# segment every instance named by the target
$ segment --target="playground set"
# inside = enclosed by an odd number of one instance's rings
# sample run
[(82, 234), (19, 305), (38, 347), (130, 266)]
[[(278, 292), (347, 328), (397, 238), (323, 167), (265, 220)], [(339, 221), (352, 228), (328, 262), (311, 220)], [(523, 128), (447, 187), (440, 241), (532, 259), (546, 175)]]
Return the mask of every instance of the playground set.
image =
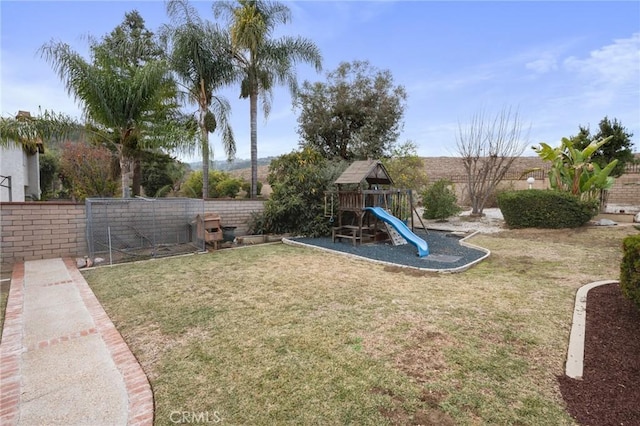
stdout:
[[(393, 189), (393, 181), (383, 164), (376, 159), (366, 161), (354, 161), (335, 182), (336, 190), (328, 192), (325, 199), (325, 214), (335, 225), (332, 230), (332, 241), (350, 240), (354, 246), (358, 244), (391, 241), (395, 246), (410, 243), (416, 247), (418, 256), (422, 257), (430, 255), (427, 242), (414, 233), (414, 216), (421, 220), (415, 209), (411, 190)], [(426, 232), (426, 227), (422, 225)]]

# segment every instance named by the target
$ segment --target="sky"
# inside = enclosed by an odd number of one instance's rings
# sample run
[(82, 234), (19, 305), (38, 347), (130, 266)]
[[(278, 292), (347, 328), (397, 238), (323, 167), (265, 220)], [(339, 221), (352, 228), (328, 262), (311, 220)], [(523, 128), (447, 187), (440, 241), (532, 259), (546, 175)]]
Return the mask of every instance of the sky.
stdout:
[[(400, 142), (413, 141), (421, 156), (456, 156), (456, 135), (480, 112), (492, 117), (505, 108), (517, 109), (530, 147), (542, 142), (557, 146), (562, 138), (578, 134), (579, 126), (588, 127), (594, 135), (602, 118), (617, 119), (633, 135), (634, 151), (640, 153), (640, 1), (552, 1), (472, 1), (333, 1), (283, 1), (292, 11), (292, 22), (279, 28), (275, 36), (288, 35), (307, 37), (318, 46), (323, 57), (323, 70), (319, 73), (306, 63), (297, 67), (298, 81), (326, 81), (326, 73), (336, 69), (341, 62), (367, 60), (377, 69), (390, 71), (396, 85), (403, 85), (408, 94)], [(37, 54), (39, 47), (52, 40), (66, 42), (88, 59), (87, 35), (100, 38), (121, 23), (127, 11), (138, 10), (152, 32), (168, 21), (164, 1), (2, 1), (0, 5), (0, 113), (3, 117), (14, 116), (18, 110), (37, 111), (52, 110), (81, 118), (81, 106), (69, 95), (49, 64)], [(297, 115), (287, 88), (274, 89), (271, 114), (265, 119), (262, 113), (258, 119), (258, 157), (277, 156), (299, 149)], [(229, 87), (218, 93), (230, 101), (232, 108), (231, 124), (234, 131), (239, 159), (250, 159), (249, 124), (249, 101), (239, 98), (239, 87)], [(214, 20), (211, 1), (192, 1), (204, 19)], [(223, 160), (224, 156), (218, 134), (211, 137), (215, 160)], [(182, 161), (198, 161), (197, 157), (179, 156)], [(186, 106), (185, 111), (196, 111), (195, 106)], [(536, 155), (529, 148), (524, 155)]]

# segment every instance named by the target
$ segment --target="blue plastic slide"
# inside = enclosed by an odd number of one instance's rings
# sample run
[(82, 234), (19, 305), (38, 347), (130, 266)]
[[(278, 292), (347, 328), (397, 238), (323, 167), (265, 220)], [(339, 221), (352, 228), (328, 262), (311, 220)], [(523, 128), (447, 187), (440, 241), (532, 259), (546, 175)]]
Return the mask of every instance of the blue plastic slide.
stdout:
[(418, 256), (420, 257), (429, 256), (429, 250), (426, 241), (414, 234), (406, 224), (380, 207), (366, 207), (365, 210), (371, 211), (375, 216), (392, 226), (406, 240), (418, 248)]

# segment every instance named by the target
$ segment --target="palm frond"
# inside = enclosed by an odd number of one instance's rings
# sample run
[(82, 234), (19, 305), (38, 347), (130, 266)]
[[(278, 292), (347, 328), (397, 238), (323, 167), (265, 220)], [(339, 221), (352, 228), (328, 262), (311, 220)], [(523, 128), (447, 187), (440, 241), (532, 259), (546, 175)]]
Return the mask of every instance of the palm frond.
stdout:
[[(228, 158), (232, 158), (235, 154), (236, 147), (228, 117), (231, 109), (229, 102), (225, 99), (214, 95), (215, 91), (225, 85), (237, 80), (238, 76), (231, 60), (231, 46), (229, 34), (215, 25), (200, 18), (195, 10), (185, 0), (171, 0), (167, 5), (167, 11), (172, 20), (173, 26), (164, 30), (168, 48), (168, 55), (171, 67), (180, 83), (185, 88), (188, 102), (198, 106), (201, 121), (209, 110), (218, 124), (217, 130), (221, 133), (223, 146)], [(200, 121), (199, 128), (200, 138), (186, 141), (179, 149), (193, 153), (198, 147), (202, 152), (204, 162), (209, 157), (208, 136), (205, 123)]]
[(216, 118), (222, 139), (223, 148), (228, 159), (230, 160), (234, 158), (236, 153), (236, 146), (233, 131), (229, 119), (230, 119), (231, 107), (227, 99), (216, 96), (213, 97), (210, 109)]
[(21, 146), (29, 150), (34, 150), (39, 142), (45, 143), (49, 140), (54, 139), (63, 139), (74, 133), (86, 131), (84, 126), (76, 120), (65, 114), (52, 112), (46, 110), (35, 117), (0, 117), (0, 146)]

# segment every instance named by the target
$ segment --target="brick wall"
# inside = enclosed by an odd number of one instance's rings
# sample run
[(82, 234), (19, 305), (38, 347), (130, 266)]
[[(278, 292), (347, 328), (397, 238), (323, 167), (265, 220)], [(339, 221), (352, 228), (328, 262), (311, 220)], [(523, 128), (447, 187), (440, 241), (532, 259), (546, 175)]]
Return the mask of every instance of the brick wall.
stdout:
[[(455, 183), (462, 182), (466, 182), (466, 178), (462, 159), (458, 157), (423, 157), (422, 160), (429, 180), (433, 182), (442, 179), (449, 179)], [(537, 168), (544, 169), (549, 167), (538, 157), (517, 157), (514, 161), (507, 175), (508, 179), (519, 179), (521, 174), (525, 171)], [(543, 179), (544, 171), (529, 173), (537, 179)]]
[(625, 174), (616, 179), (616, 181), (609, 193), (609, 197), (607, 201), (609, 205), (613, 204), (621, 206), (630, 206), (635, 207), (635, 210), (627, 208), (628, 211), (639, 212), (640, 210), (640, 173), (635, 173), (631, 174)]
[(150, 200), (139, 198), (90, 199), (86, 201), (88, 250), (91, 257), (95, 257), (99, 253), (109, 252), (109, 247), (125, 250), (164, 244), (175, 245), (189, 243), (193, 241), (190, 224), (197, 215), (202, 215), (205, 211), (205, 205), (202, 200), (181, 198), (163, 198), (156, 200)]
[[(623, 210), (628, 213), (640, 212), (640, 168), (631, 164), (628, 168), (629, 172), (616, 179), (615, 183), (609, 193), (608, 206), (607, 210), (613, 212)], [(468, 204), (468, 197), (465, 193), (466, 189), (466, 179), (461, 159), (457, 157), (422, 157), (428, 178), (432, 182), (442, 179), (448, 179), (454, 182), (459, 204)], [(514, 162), (505, 180), (498, 187), (502, 189), (527, 189), (526, 177), (533, 175), (536, 179), (533, 185), (533, 189), (547, 189), (549, 186), (546, 174), (543, 170), (520, 177), (524, 171), (536, 168), (548, 168), (548, 164), (544, 162), (538, 157), (519, 157)]]
[(86, 252), (85, 229), (85, 209), (83, 204), (67, 203), (46, 203), (22, 202), (20, 203), (0, 203), (0, 253), (3, 265), (10, 264), (20, 261), (82, 255)]
[(207, 212), (213, 212), (217, 213), (221, 216), (222, 226), (236, 226), (235, 235), (245, 235), (248, 231), (248, 225), (251, 218), (252, 212), (262, 212), (264, 209), (264, 200), (236, 200), (232, 201), (226, 200), (211, 199), (205, 201), (205, 208)]
[[(46, 202), (28, 202), (26, 203), (0, 203), (0, 256), (2, 265), (9, 265), (20, 261), (62, 257), (75, 257), (88, 255), (86, 236), (87, 224), (85, 204)], [(236, 226), (236, 235), (244, 235), (248, 230), (248, 223), (252, 213), (262, 211), (264, 207), (264, 200), (206, 200), (204, 204), (204, 213), (213, 212), (220, 214), (224, 226)], [(142, 206), (143, 200), (131, 200), (131, 204), (123, 200), (121, 208), (128, 210), (128, 217), (138, 217), (137, 223), (141, 224), (149, 220), (148, 212), (139, 214), (134, 205)], [(113, 219), (117, 221), (123, 216), (124, 210), (113, 215)], [(197, 211), (182, 212), (193, 217), (203, 209)], [(161, 226), (173, 226), (169, 221)]]

